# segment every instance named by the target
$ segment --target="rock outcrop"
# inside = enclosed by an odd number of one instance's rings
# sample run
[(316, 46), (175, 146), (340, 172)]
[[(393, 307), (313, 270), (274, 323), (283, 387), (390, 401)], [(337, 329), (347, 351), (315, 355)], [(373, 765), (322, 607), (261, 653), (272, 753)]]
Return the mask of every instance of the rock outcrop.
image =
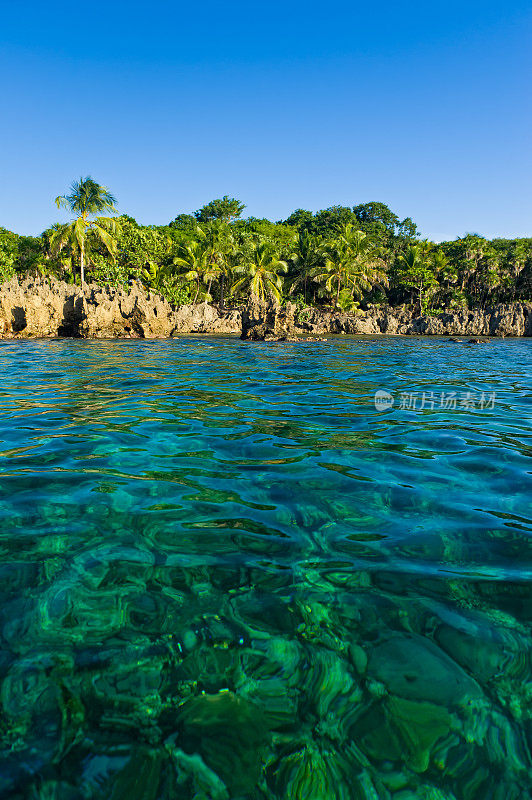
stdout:
[(174, 327), (171, 335), (182, 333), (232, 334), (240, 334), (242, 327), (242, 311), (235, 309), (221, 312), (216, 307), (205, 303), (194, 305), (187, 305), (179, 307), (174, 313), (172, 319)]
[(242, 312), (242, 326), (241, 339), (273, 341), (286, 340), (295, 337), (297, 324), (295, 318), (296, 305), (288, 302), (284, 308), (275, 300), (261, 301), (257, 296), (252, 295), (247, 305)]
[(413, 316), (409, 308), (374, 307), (354, 313), (345, 313), (309, 308), (297, 313), (294, 304), (288, 303), (284, 308), (274, 301), (262, 302), (253, 296), (242, 313), (242, 339), (255, 340), (288, 340), (307, 335), (326, 334), (368, 334), (466, 336), (532, 336), (532, 303), (501, 304), (487, 310), (448, 310), (432, 316)]
[(51, 337), (63, 336), (89, 338), (164, 338), (189, 333), (222, 334), (241, 334), (242, 340), (288, 340), (326, 334), (382, 334), (464, 336), (532, 336), (532, 303), (501, 304), (486, 310), (448, 310), (432, 316), (413, 316), (411, 310), (405, 307), (370, 307), (364, 311), (346, 313), (309, 308), (298, 311), (292, 302), (282, 306), (276, 301), (261, 302), (254, 295), (244, 309), (223, 311), (206, 303), (174, 307), (160, 295), (147, 291), (141, 284), (133, 283), (130, 287), (118, 289), (107, 286), (85, 285), (83, 289), (51, 278), (15, 278), (0, 286), (0, 338)]
[(532, 336), (532, 304), (517, 303), (513, 304), (501, 304), (489, 309), (457, 310), (446, 310), (437, 315), (412, 316), (412, 312), (404, 307), (371, 307), (366, 311), (348, 314), (337, 312), (324, 312), (314, 309), (301, 313), (293, 331), (295, 335), (305, 332), (314, 334), (333, 333), (360, 334), (442, 335), (457, 336)]
[(126, 290), (87, 284), (83, 289), (51, 278), (27, 278), (20, 283), (16, 278), (0, 286), (0, 338), (25, 337), (50, 337), (63, 336), (89, 338), (154, 338), (174, 336), (183, 333), (238, 334), (241, 330), (241, 311), (223, 312), (205, 303), (174, 308), (160, 295), (146, 291), (142, 285), (134, 283)]

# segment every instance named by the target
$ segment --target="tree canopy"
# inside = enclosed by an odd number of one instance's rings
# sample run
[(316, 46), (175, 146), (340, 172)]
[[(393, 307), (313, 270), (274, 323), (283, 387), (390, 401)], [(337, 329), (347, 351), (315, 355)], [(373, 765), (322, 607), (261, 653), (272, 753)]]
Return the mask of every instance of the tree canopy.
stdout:
[(384, 203), (373, 201), (352, 206), (336, 205), (314, 212), (298, 208), (281, 223), (254, 217), (243, 218), (244, 202), (227, 196), (209, 202), (193, 213), (179, 213), (168, 225), (142, 225), (130, 216), (101, 216), (116, 213), (116, 200), (109, 190), (88, 176), (72, 183), (69, 193), (55, 199), (74, 216), (68, 224), (56, 223), (37, 237), (26, 237), (0, 227), (0, 280), (34, 271), (74, 281), (87, 276), (89, 281), (123, 286), (135, 279), (163, 294), (175, 305), (202, 300), (232, 304), (244, 302), (251, 291), (300, 304), (348, 309), (378, 303), (394, 305), (407, 304), (419, 310), (435, 312), (450, 307), (481, 307), (500, 302), (532, 299), (532, 239), (487, 239), (477, 233), (468, 233), (452, 241), (439, 243), (422, 241), (411, 217), (401, 218)]
[(99, 241), (109, 255), (113, 256), (116, 249), (116, 236), (118, 225), (115, 219), (99, 216), (106, 212), (116, 213), (116, 200), (106, 187), (99, 184), (89, 176), (72, 182), (70, 194), (56, 197), (55, 202), (58, 208), (63, 207), (76, 216), (71, 223), (57, 227), (50, 238), (50, 251), (57, 256), (66, 251), (74, 277), (76, 261), (79, 261), (81, 282), (84, 283), (86, 258), (90, 253), (90, 248), (94, 240)]
[(197, 221), (203, 223), (215, 220), (219, 220), (229, 222), (240, 217), (245, 208), (244, 204), (234, 198), (229, 198), (227, 195), (222, 198), (213, 200), (196, 211), (194, 215)]

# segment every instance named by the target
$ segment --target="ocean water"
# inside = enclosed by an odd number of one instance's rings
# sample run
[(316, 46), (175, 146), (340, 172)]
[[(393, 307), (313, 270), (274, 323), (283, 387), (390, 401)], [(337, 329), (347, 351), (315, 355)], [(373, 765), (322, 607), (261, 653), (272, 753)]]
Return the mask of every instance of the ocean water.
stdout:
[[(340, 337), (317, 343), (245, 343), (230, 337), (186, 337), (171, 341), (13, 341), (0, 344), (0, 798), (47, 800), (238, 800), (246, 798), (305, 800), (517, 800), (532, 797), (532, 536), (532, 342), (503, 340), (475, 346), (428, 338)], [(373, 399), (377, 390), (388, 392), (394, 405), (377, 411)]]

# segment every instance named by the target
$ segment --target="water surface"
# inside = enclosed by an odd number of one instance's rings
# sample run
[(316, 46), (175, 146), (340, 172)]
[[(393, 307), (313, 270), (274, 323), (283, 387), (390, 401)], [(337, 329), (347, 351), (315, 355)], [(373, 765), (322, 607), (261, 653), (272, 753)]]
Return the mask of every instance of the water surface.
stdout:
[[(532, 509), (531, 342), (517, 339), (465, 346), (440, 339), (343, 337), (321, 343), (244, 343), (230, 337), (183, 338), (170, 341), (21, 341), (0, 343), (0, 797), (48, 800), (111, 800), (287, 798), (291, 800), (527, 799), (532, 783), (531, 554)], [(379, 388), (395, 398), (393, 408), (377, 413), (372, 399)], [(458, 407), (440, 407), (454, 391)]]

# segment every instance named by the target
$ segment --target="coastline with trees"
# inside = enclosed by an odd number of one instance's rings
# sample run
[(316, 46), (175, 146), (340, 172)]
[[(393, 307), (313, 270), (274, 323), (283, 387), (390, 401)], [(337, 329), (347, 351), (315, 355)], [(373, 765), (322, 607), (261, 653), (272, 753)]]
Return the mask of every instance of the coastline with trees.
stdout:
[(37, 237), (21, 236), (0, 227), (0, 282), (59, 281), (73, 287), (102, 286), (119, 293), (134, 285), (161, 296), (171, 309), (208, 303), (220, 313), (244, 307), (252, 295), (264, 303), (293, 304), (301, 320), (318, 313), (333, 315), (403, 314), (415, 318), (483, 312), (498, 305), (527, 304), (532, 300), (532, 239), (487, 239), (473, 232), (449, 242), (436, 243), (422, 238), (412, 218), (401, 219), (381, 202), (370, 202), (349, 207), (335, 206), (316, 212), (299, 209), (279, 222), (243, 216), (245, 204), (228, 196), (211, 201), (192, 214), (179, 214), (167, 224), (144, 226), (128, 215), (118, 213), (116, 199), (108, 189), (89, 177), (74, 182), (68, 194), (56, 198), (56, 206), (66, 208), (73, 216), (68, 223), (56, 223)]

